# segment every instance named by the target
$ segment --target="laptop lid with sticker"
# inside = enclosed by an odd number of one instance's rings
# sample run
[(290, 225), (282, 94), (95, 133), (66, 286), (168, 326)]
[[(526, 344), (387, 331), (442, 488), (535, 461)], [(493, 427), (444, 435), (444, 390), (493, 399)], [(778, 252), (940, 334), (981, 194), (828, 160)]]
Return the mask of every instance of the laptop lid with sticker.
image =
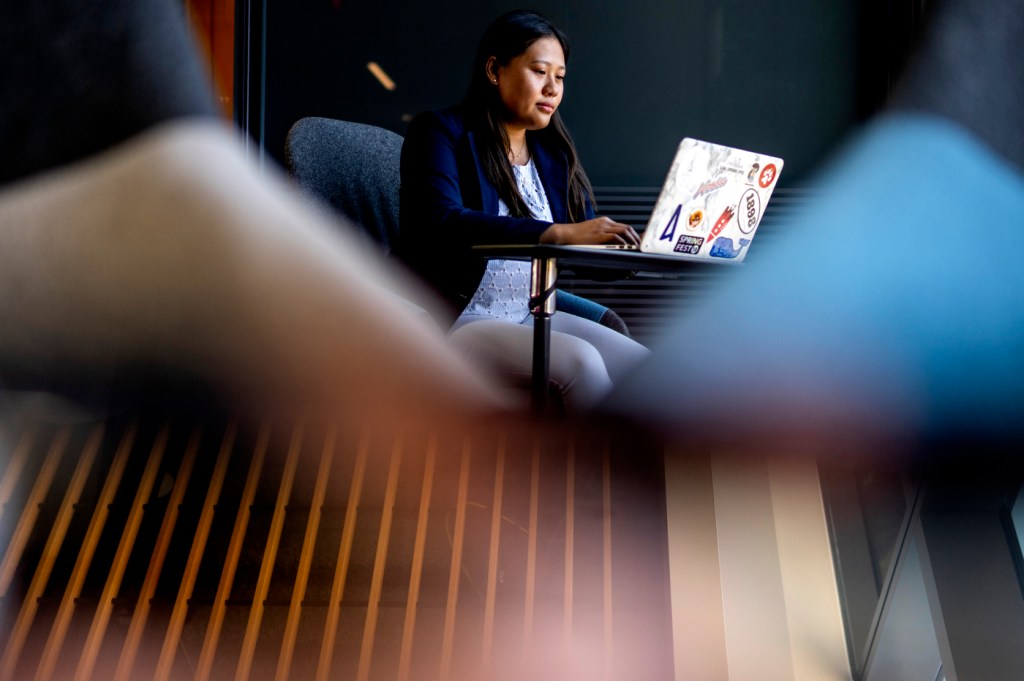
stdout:
[(680, 144), (650, 219), (642, 237), (641, 250), (645, 252), (737, 263), (745, 258), (783, 166), (781, 158), (724, 146), (687, 137)]

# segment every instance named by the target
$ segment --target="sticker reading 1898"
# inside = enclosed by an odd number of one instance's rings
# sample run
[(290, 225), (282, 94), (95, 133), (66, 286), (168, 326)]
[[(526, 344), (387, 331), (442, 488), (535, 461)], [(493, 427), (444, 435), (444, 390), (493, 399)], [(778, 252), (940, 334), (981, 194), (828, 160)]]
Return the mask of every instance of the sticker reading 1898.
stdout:
[(760, 197), (754, 189), (747, 189), (740, 199), (736, 216), (738, 226), (742, 233), (747, 234), (751, 234), (754, 230), (760, 217)]
[(695, 255), (699, 253), (701, 247), (704, 242), (704, 237), (685, 235), (681, 235), (673, 249), (676, 252)]

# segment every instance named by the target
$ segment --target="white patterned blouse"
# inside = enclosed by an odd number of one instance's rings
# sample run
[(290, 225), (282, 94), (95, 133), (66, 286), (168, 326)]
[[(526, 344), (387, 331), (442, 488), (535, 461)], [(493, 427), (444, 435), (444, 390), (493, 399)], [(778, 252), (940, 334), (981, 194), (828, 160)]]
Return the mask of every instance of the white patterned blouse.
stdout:
[[(460, 317), (485, 317), (509, 320), (520, 324), (529, 317), (530, 262), (492, 259), (488, 261), (486, 270), (477, 290)], [(531, 158), (526, 165), (512, 167), (518, 188), (534, 219), (553, 222), (549, 203), (534, 162)], [(510, 213), (507, 205), (499, 199), (499, 215), (506, 216)]]

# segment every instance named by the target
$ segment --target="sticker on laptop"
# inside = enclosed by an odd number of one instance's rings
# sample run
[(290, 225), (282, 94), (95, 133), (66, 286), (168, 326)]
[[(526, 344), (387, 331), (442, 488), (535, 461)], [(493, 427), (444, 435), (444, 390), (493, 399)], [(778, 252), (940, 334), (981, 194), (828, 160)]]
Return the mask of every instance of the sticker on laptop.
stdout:
[(773, 183), (776, 178), (778, 173), (775, 164), (770, 163), (761, 171), (758, 182), (759, 186), (763, 189), (767, 188)]
[(743, 234), (751, 234), (757, 226), (760, 215), (760, 198), (757, 192), (752, 188), (746, 190), (740, 199), (737, 213), (736, 215), (737, 225)]
[(751, 240), (744, 238), (739, 239), (739, 247), (734, 246), (733, 238), (727, 237), (718, 237), (715, 241), (710, 251), (709, 255), (713, 257), (730, 259), (734, 259), (738, 257)]
[(687, 235), (683, 234), (679, 239), (673, 248), (674, 252), (696, 255), (699, 253), (700, 249), (704, 242), (704, 237)]

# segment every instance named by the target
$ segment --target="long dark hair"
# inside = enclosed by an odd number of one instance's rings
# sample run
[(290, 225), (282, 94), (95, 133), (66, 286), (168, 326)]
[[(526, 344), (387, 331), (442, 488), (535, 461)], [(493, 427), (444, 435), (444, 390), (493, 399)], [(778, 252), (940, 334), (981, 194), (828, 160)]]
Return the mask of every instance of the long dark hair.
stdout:
[[(474, 62), (468, 90), (462, 105), (484, 133), (480, 146), (481, 159), (486, 174), (514, 217), (530, 217), (531, 213), (517, 187), (508, 157), (509, 139), (502, 120), (503, 106), (496, 89), (490, 81), (486, 69), (488, 60), (492, 57), (503, 66), (526, 51), (538, 39), (550, 37), (558, 39), (567, 63), (570, 51), (567, 38), (564, 33), (535, 11), (514, 10), (499, 17), (488, 26), (483, 35)], [(557, 110), (546, 128), (528, 133), (539, 137), (566, 155), (569, 171), (568, 217), (571, 222), (585, 220), (587, 200), (594, 204), (592, 187), (580, 164), (575, 146)]]

